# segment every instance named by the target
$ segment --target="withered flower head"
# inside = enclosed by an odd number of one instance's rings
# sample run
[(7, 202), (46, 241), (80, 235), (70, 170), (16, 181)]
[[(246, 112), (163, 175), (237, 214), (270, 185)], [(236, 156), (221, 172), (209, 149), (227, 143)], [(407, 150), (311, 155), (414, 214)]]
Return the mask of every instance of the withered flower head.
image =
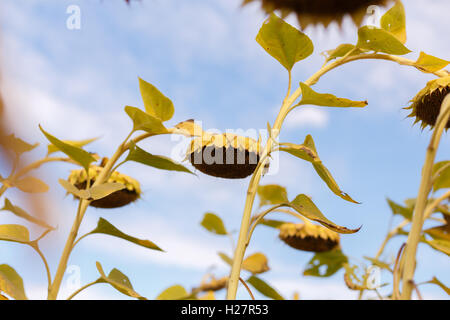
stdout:
[(319, 252), (324, 252), (329, 251), (337, 247), (340, 239), (339, 234), (324, 227), (310, 223), (304, 224), (284, 223), (280, 228), (279, 238), (284, 242), (293, 248), (304, 251)]
[(230, 133), (218, 134), (209, 134), (205, 133), (197, 138), (193, 139), (187, 153), (187, 157), (195, 168), (204, 173), (212, 176), (224, 178), (235, 179), (244, 178), (252, 174), (256, 168), (260, 157), (260, 143), (248, 137), (239, 136)]
[(260, 1), (264, 12), (271, 13), (275, 11), (280, 11), (283, 17), (292, 13), (297, 16), (300, 25), (303, 29), (309, 25), (323, 24), (326, 28), (331, 22), (335, 21), (340, 25), (344, 17), (349, 14), (356, 25), (360, 25), (367, 12), (367, 8), (372, 5), (384, 6), (393, 0), (243, 0), (244, 5), (251, 2)]
[[(124, 206), (138, 199), (141, 193), (140, 185), (138, 181), (128, 176), (115, 171), (112, 173), (107, 182), (110, 183), (120, 183), (126, 186), (126, 188), (115, 192), (103, 198), (91, 202), (90, 205), (99, 208), (116, 208)], [(72, 184), (76, 186), (77, 188), (82, 189), (86, 188), (86, 172), (83, 168), (78, 170), (72, 170), (68, 180)], [(90, 166), (89, 171), (90, 185), (92, 185), (101, 171), (103, 167), (95, 166)]]
[[(428, 125), (432, 127), (435, 125), (444, 99), (450, 92), (450, 75), (429, 81), (425, 87), (413, 98), (412, 103), (407, 109), (412, 109), (411, 114), (407, 117), (414, 117), (416, 118), (414, 123), (421, 121), (421, 127), (424, 128)], [(450, 128), (450, 119), (446, 125), (446, 129)]]

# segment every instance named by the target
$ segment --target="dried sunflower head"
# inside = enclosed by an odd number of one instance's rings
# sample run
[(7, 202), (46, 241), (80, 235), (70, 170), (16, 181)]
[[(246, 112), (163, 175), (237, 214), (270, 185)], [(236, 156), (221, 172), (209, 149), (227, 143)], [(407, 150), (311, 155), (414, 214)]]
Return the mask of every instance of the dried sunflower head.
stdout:
[(284, 242), (293, 248), (304, 251), (319, 252), (324, 252), (329, 251), (337, 247), (340, 239), (339, 234), (321, 226), (308, 223), (304, 224), (284, 223), (280, 228), (279, 238)]
[(336, 21), (340, 25), (345, 15), (349, 14), (356, 25), (360, 25), (367, 12), (367, 8), (372, 5), (384, 6), (394, 0), (243, 0), (244, 5), (251, 2), (260, 1), (262, 7), (265, 12), (270, 13), (279, 10), (284, 17), (292, 13), (297, 16), (300, 25), (303, 29), (309, 25), (323, 24), (326, 28), (332, 21)]
[(256, 168), (260, 157), (260, 143), (248, 137), (240, 136), (228, 133), (222, 134), (204, 134), (197, 138), (193, 139), (187, 153), (187, 157), (195, 168), (204, 173), (212, 176), (224, 178), (235, 179), (244, 178), (252, 174)]
[[(90, 205), (99, 208), (116, 208), (124, 206), (138, 199), (141, 193), (140, 185), (138, 181), (128, 176), (115, 171), (112, 173), (107, 182), (121, 183), (126, 186), (126, 188), (115, 192), (103, 198), (91, 202)], [(86, 188), (86, 183), (87, 177), (86, 172), (83, 168), (78, 170), (72, 170), (69, 176), (68, 181), (80, 189)], [(90, 185), (92, 185), (103, 168), (99, 166), (90, 166), (89, 171)]]
[[(446, 95), (450, 93), (450, 75), (429, 81), (425, 87), (413, 98), (412, 103), (407, 109), (412, 109), (411, 114), (407, 117), (414, 117), (416, 118), (414, 123), (421, 121), (421, 127), (424, 128), (428, 125), (432, 127), (436, 124), (436, 121), (440, 111), (441, 106)], [(450, 128), (450, 120), (446, 123), (446, 129)]]

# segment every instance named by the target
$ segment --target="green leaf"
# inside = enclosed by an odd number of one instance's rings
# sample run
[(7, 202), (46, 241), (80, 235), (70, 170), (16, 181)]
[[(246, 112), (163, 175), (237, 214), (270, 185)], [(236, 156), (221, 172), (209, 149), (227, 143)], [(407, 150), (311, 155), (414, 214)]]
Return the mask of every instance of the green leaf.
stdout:
[(5, 225), (0, 225), (0, 240), (15, 242), (26, 244), (30, 243), (29, 233), (28, 229), (25, 227), (21, 225), (13, 224), (3, 224)]
[(220, 235), (224, 235), (228, 234), (223, 222), (221, 218), (218, 216), (212, 213), (205, 213), (205, 214), (201, 222), (201, 224), (204, 228), (213, 233)]
[(421, 71), (427, 73), (432, 73), (440, 70), (444, 68), (448, 65), (450, 64), (450, 61), (444, 60), (427, 54), (423, 52), (421, 52), (419, 57), (417, 61), (415, 62), (414, 66)]
[(104, 183), (93, 187), (89, 189), (90, 196), (90, 200), (96, 200), (101, 199), (115, 192), (126, 188), (127, 187), (123, 184), (119, 183)]
[(446, 286), (440, 281), (435, 277), (433, 277), (433, 279), (427, 282), (429, 283), (438, 285), (438, 286), (444, 290), (447, 294), (448, 295), (450, 295), (450, 288)]
[(349, 56), (360, 54), (364, 51), (356, 47), (356, 46), (352, 44), (341, 44), (336, 49), (325, 51), (326, 57), (326, 62), (328, 62), (337, 58), (343, 57), (349, 53), (350, 51), (354, 50), (354, 52)]
[(14, 299), (19, 300), (27, 300), (27, 297), (25, 293), (23, 281), (19, 274), (11, 267), (3, 263), (0, 267), (0, 292), (3, 292)]
[(412, 218), (413, 212), (413, 208), (409, 207), (405, 207), (401, 205), (400, 205), (393, 201), (387, 198), (387, 200), (388, 204), (391, 209), (391, 210), (394, 215), (398, 214), (402, 216), (406, 219), (411, 220)]
[(274, 220), (270, 219), (263, 219), (258, 223), (269, 227), (276, 228), (278, 228), (282, 225), (286, 223), (285, 221)]
[(50, 226), (45, 222), (32, 216), (26, 212), (26, 211), (19, 207), (12, 204), (10, 200), (6, 197), (5, 200), (4, 207), (0, 210), (4, 210), (9, 211), (16, 215), (17, 216), (29, 221), (42, 227), (49, 229), (54, 229), (54, 228)]
[(104, 282), (109, 284), (122, 293), (128, 296), (142, 300), (148, 300), (136, 292), (135, 292), (129, 278), (117, 269), (113, 269), (108, 276), (106, 276), (100, 263), (96, 261), (96, 267), (100, 274), (101, 279), (97, 280), (98, 283)]
[(321, 224), (329, 229), (339, 233), (348, 234), (358, 232), (360, 228), (354, 229), (350, 229), (337, 225), (331, 221), (327, 219), (315, 205), (309, 197), (303, 194), (299, 194), (293, 201), (289, 203), (289, 206), (296, 210), (299, 213), (309, 219), (317, 222)]
[(171, 100), (161, 93), (156, 87), (140, 78), (139, 79), (139, 83), (141, 95), (143, 100), (146, 112), (147, 113), (164, 122), (171, 119), (174, 113), (174, 106)]
[(287, 192), (286, 188), (283, 187), (278, 185), (272, 184), (270, 185), (258, 186), (257, 191), (260, 200), (259, 207), (261, 207), (265, 205), (273, 205), (287, 202), (288, 201)]
[(219, 257), (226, 263), (230, 266), (232, 266), (233, 262), (233, 259), (226, 254), (222, 252), (218, 252)]
[(243, 269), (248, 271), (252, 273), (253, 274), (258, 274), (263, 273), (269, 270), (268, 261), (267, 257), (262, 253), (258, 252), (249, 256), (243, 261), (242, 266)]
[(57, 148), (68, 156), (73, 160), (77, 162), (87, 171), (89, 167), (92, 162), (97, 160), (88, 152), (80, 148), (66, 143), (49, 134), (39, 125), (40, 129), (49, 141)]
[(441, 239), (437, 239), (435, 240), (425, 240), (423, 241), (432, 247), (432, 248), (445, 254), (450, 256), (450, 241)]
[(104, 234), (119, 238), (133, 243), (146, 248), (154, 250), (164, 251), (152, 242), (148, 240), (142, 240), (126, 234), (121, 231), (114, 226), (105, 219), (104, 218), (100, 218), (95, 229), (90, 232), (86, 235), (99, 234)]
[(394, 35), (387, 31), (383, 29), (378, 28), (371, 26), (363, 26), (358, 31), (358, 40), (357, 47), (363, 49), (372, 50), (376, 52), (381, 52), (389, 54), (399, 55), (403, 55), (412, 52), (403, 45), (401, 41), (397, 39)]
[(126, 159), (128, 161), (133, 161), (162, 170), (185, 172), (193, 174), (191, 171), (182, 165), (175, 162), (171, 159), (163, 156), (154, 155), (149, 153), (144, 150), (133, 144), (130, 146), (130, 150), (128, 155)]
[(350, 202), (359, 203), (354, 200), (346, 193), (341, 190), (331, 174), (328, 169), (324, 166), (317, 153), (313, 139), (310, 134), (308, 135), (302, 145), (297, 145), (289, 143), (280, 143), (279, 150), (287, 152), (297, 157), (312, 163), (313, 167), (322, 180), (324, 181), (332, 192), (343, 199)]
[(450, 188), (450, 161), (442, 161), (435, 164), (434, 163), (433, 169), (433, 173), (434, 177), (439, 171), (439, 175), (435, 177), (433, 185), (433, 190), (435, 191), (446, 188)]
[(190, 295), (183, 286), (179, 285), (175, 285), (166, 289), (162, 292), (156, 297), (156, 300), (181, 300), (185, 299), (190, 296)]
[(5, 148), (12, 151), (18, 156), (19, 156), (23, 153), (31, 151), (39, 145), (40, 144), (36, 143), (32, 145), (19, 138), (15, 137), (14, 133), (9, 135), (5, 136), (4, 135), (0, 141), (0, 144)]
[[(62, 142), (80, 148), (98, 139), (99, 138), (90, 138), (92, 139), (76, 140), (62, 140)], [(47, 156), (53, 153), (60, 151), (57, 147), (52, 144), (49, 144), (47, 147), (48, 151), (47, 152)]]
[(328, 277), (334, 274), (341, 269), (348, 260), (348, 259), (339, 248), (328, 252), (316, 253), (308, 263), (303, 273), (306, 276), (324, 277)]
[(277, 60), (289, 71), (291, 70), (295, 63), (306, 58), (312, 54), (314, 48), (312, 42), (309, 37), (281, 19), (274, 14), (271, 15), (264, 23), (260, 29), (256, 37), (256, 41), (262, 46), (265, 51)]
[(30, 176), (17, 180), (13, 181), (13, 185), (19, 189), (20, 190), (27, 193), (43, 193), (48, 191), (49, 189), (48, 185), (39, 179)]
[(401, 1), (397, 1), (395, 5), (382, 16), (380, 23), (381, 27), (395, 36), (401, 43), (405, 43), (407, 38), (406, 31), (406, 23), (405, 10), (403, 5)]
[(137, 108), (129, 106), (125, 106), (125, 111), (132, 120), (133, 122), (133, 130), (137, 131), (138, 130), (142, 130), (154, 135), (167, 133), (168, 132), (162, 123), (160, 119), (156, 118)]
[(284, 300), (284, 298), (272, 287), (266, 282), (259, 278), (255, 276), (251, 276), (246, 282), (247, 282), (252, 285), (255, 289), (265, 296), (272, 299), (277, 300)]
[(299, 105), (314, 105), (318, 106), (339, 107), (364, 107), (368, 104), (367, 101), (354, 101), (343, 98), (339, 98), (331, 94), (324, 94), (318, 93), (313, 90), (307, 85), (301, 82), (300, 85), (302, 92), (302, 98)]

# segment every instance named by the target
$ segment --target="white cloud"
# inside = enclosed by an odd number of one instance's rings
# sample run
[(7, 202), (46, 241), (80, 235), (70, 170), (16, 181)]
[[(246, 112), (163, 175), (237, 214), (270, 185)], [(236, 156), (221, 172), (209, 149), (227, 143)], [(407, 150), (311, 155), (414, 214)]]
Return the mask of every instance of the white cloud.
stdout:
[(285, 121), (286, 128), (292, 128), (311, 127), (322, 128), (326, 127), (329, 121), (329, 117), (328, 113), (324, 110), (319, 108), (311, 107), (300, 107), (291, 112), (287, 117)]

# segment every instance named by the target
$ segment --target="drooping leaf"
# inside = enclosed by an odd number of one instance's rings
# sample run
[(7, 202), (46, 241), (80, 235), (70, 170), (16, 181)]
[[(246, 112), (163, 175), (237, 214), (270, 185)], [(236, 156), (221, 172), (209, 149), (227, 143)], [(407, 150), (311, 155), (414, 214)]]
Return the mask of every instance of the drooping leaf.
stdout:
[(180, 300), (187, 299), (190, 295), (183, 286), (179, 285), (175, 285), (166, 289), (162, 292), (156, 297), (156, 300)]
[(343, 98), (339, 98), (331, 94), (322, 94), (316, 92), (307, 85), (301, 82), (300, 85), (302, 92), (302, 98), (299, 105), (311, 105), (333, 107), (364, 107), (368, 104), (367, 101), (354, 101), (347, 99)]
[(432, 277), (434, 278), (427, 283), (435, 284), (437, 285), (447, 293), (447, 295), (450, 295), (450, 288), (446, 286), (440, 281), (435, 277)]
[(432, 248), (445, 254), (450, 256), (450, 241), (441, 239), (434, 239), (432, 240), (425, 240), (423, 241), (432, 247)]
[(10, 200), (6, 197), (5, 200), (4, 207), (0, 210), (4, 210), (9, 211), (18, 216), (29, 221), (42, 227), (49, 229), (54, 229), (54, 228), (50, 226), (45, 222), (27, 213), (26, 211), (19, 207), (12, 204)]
[(253, 274), (258, 274), (263, 273), (269, 270), (268, 261), (267, 257), (262, 253), (258, 252), (249, 256), (243, 261), (242, 266), (243, 269), (248, 271), (252, 273)]
[(149, 153), (144, 150), (133, 144), (130, 146), (130, 150), (128, 155), (126, 159), (128, 161), (134, 161), (140, 163), (159, 169), (164, 170), (185, 172), (193, 174), (191, 171), (182, 165), (173, 161), (172, 159), (162, 156), (154, 155)]
[(397, 39), (394, 35), (387, 31), (383, 29), (378, 28), (371, 26), (362, 26), (358, 31), (358, 40), (357, 47), (363, 49), (371, 50), (377, 52), (381, 52), (389, 54), (398, 55), (402, 55), (412, 52), (403, 45), (401, 41)]
[(96, 200), (101, 199), (115, 192), (123, 189), (127, 187), (123, 184), (119, 183), (104, 183), (93, 187), (89, 189), (90, 196), (90, 200)]
[(348, 260), (348, 259), (339, 248), (331, 251), (319, 253), (316, 253), (308, 263), (303, 273), (306, 276), (324, 277), (328, 277), (334, 274), (341, 269)]
[(141, 95), (143, 100), (146, 112), (147, 113), (164, 122), (171, 119), (174, 113), (174, 106), (171, 100), (161, 93), (156, 87), (140, 78), (139, 79), (139, 83)]
[(21, 225), (13, 224), (3, 224), (5, 225), (0, 225), (0, 240), (15, 242), (22, 243), (29, 243), (30, 241), (29, 232), (27, 228)]
[(433, 190), (435, 191), (446, 188), (450, 188), (450, 161), (442, 161), (434, 164), (433, 169), (433, 174), (435, 177), (433, 184)]
[(415, 62), (414, 66), (421, 71), (427, 73), (432, 73), (440, 70), (444, 68), (448, 65), (450, 64), (450, 61), (444, 60), (427, 54), (423, 52), (421, 52), (419, 57), (417, 61)]
[(403, 45), (406, 41), (407, 36), (406, 33), (406, 23), (405, 10), (403, 5), (401, 1), (397, 1), (395, 5), (382, 16), (380, 23), (381, 27), (385, 30), (393, 34)]
[(391, 209), (393, 214), (395, 215), (398, 214), (402, 216), (406, 219), (411, 220), (412, 218), (413, 212), (413, 208), (403, 206), (387, 198), (387, 200), (388, 204)]
[[(76, 147), (81, 148), (86, 145), (98, 139), (99, 138), (90, 138), (92, 139), (76, 140), (62, 140), (62, 142)], [(60, 151), (57, 147), (52, 144), (49, 144), (47, 148), (48, 149), (47, 154), (48, 155)]]
[(332, 192), (343, 199), (350, 202), (359, 203), (354, 200), (346, 193), (341, 190), (331, 174), (327, 168), (323, 164), (318, 155), (313, 139), (311, 135), (307, 135), (302, 145), (297, 145), (289, 143), (280, 143), (279, 150), (287, 152), (297, 157), (312, 163), (313, 167), (322, 180), (324, 181)]
[(207, 230), (213, 233), (220, 235), (224, 235), (228, 234), (223, 222), (221, 218), (218, 216), (212, 213), (205, 213), (205, 214), (200, 224)]
[(255, 276), (251, 276), (246, 282), (247, 282), (253, 286), (256, 290), (265, 296), (272, 299), (277, 300), (284, 300), (284, 298), (272, 287), (266, 282), (260, 278), (259, 278)]
[(355, 50), (350, 55), (350, 56), (359, 54), (363, 52), (360, 48), (356, 48), (356, 46), (352, 44), (340, 44), (336, 49), (325, 51), (326, 57), (326, 62), (328, 62), (334, 59), (338, 58), (343, 57), (349, 53), (350, 51)]
[(133, 122), (133, 130), (137, 131), (138, 130), (142, 130), (147, 132), (151, 134), (163, 134), (168, 132), (164, 126), (161, 120), (137, 108), (129, 106), (125, 106), (125, 111), (132, 120)]
[(135, 292), (129, 278), (117, 269), (113, 269), (108, 276), (106, 276), (100, 263), (96, 261), (96, 267), (100, 274), (101, 278), (98, 282), (105, 282), (111, 285), (117, 290), (122, 293), (131, 297), (136, 298), (140, 300), (148, 300), (136, 292)]
[(90, 164), (96, 160), (90, 153), (80, 148), (66, 143), (49, 134), (39, 125), (39, 128), (50, 142), (61, 151), (71, 158), (73, 160), (79, 163), (86, 170), (88, 170)]
[(124, 233), (118, 229), (104, 218), (100, 218), (95, 229), (88, 233), (89, 235), (96, 234), (104, 234), (119, 238), (125, 240), (152, 250), (165, 251), (160, 248), (154, 243), (148, 240), (142, 240)]
[(16, 154), (18, 156), (26, 152), (28, 152), (32, 150), (38, 146), (40, 144), (36, 143), (32, 145), (19, 138), (15, 137), (14, 133), (9, 135), (5, 136), (4, 135), (0, 141), (1, 145), (8, 150), (10, 150)]
[(262, 185), (258, 186), (257, 191), (260, 201), (259, 206), (261, 207), (265, 205), (272, 205), (284, 203), (288, 201), (287, 192), (286, 188), (275, 184), (269, 185)]
[(25, 293), (23, 281), (19, 274), (11, 267), (3, 263), (0, 267), (0, 291), (5, 293), (12, 298), (18, 300), (27, 300), (27, 297)]
[(17, 180), (13, 181), (14, 186), (18, 188), (20, 190), (27, 193), (42, 193), (46, 192), (50, 189), (49, 188), (47, 184), (41, 180), (31, 176), (30, 176)]
[(287, 70), (291, 70), (295, 63), (306, 58), (312, 54), (314, 47), (312, 42), (309, 37), (284, 21), (272, 13), (269, 18), (264, 23), (260, 29), (256, 37), (256, 41), (262, 46), (265, 51), (281, 63)]
[(226, 254), (222, 252), (218, 252), (219, 257), (226, 263), (230, 266), (232, 266), (233, 262), (233, 259)]
[(303, 194), (299, 194), (294, 200), (289, 203), (289, 206), (296, 210), (299, 213), (311, 220), (318, 222), (329, 229), (339, 233), (348, 234), (357, 232), (361, 228), (354, 229), (350, 229), (337, 225), (331, 221), (326, 218), (316, 206), (309, 197)]
[(261, 219), (259, 223), (260, 224), (270, 227), (274, 228), (278, 228), (282, 225), (286, 223), (286, 221), (275, 220), (271, 219)]

